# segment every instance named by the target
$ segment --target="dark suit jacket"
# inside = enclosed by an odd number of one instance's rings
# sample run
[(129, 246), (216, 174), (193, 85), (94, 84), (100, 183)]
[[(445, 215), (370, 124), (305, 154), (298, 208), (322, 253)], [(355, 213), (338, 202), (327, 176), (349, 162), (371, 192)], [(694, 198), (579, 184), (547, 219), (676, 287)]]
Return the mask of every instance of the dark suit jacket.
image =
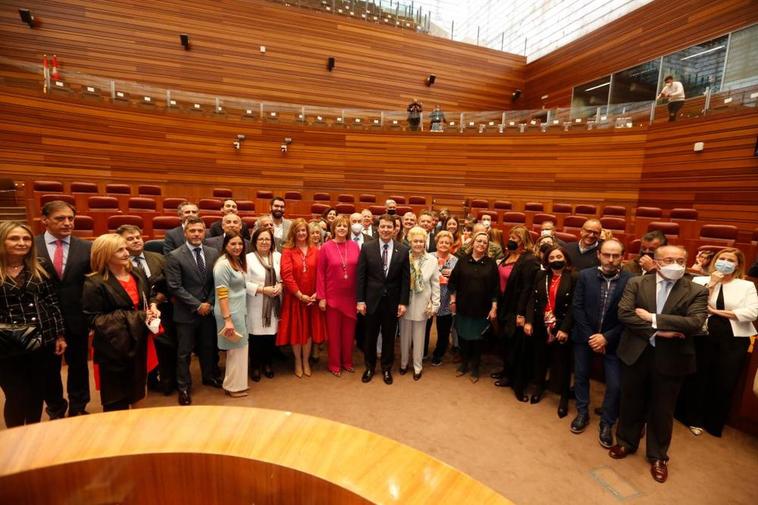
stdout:
[(685, 278), (678, 280), (671, 289), (662, 313), (657, 315), (657, 330), (653, 326), (636, 315), (635, 309), (639, 307), (656, 314), (657, 275), (646, 275), (632, 278), (628, 281), (620, 302), (618, 313), (620, 321), (625, 325), (617, 351), (619, 359), (627, 365), (635, 364), (649, 343), (649, 339), (658, 330), (678, 331), (686, 335), (684, 339), (656, 338), (654, 347), (656, 368), (662, 374), (676, 376), (686, 375), (695, 372), (695, 352), (694, 335), (699, 334), (707, 316), (707, 303), (708, 293), (705, 288)]
[(498, 320), (503, 326), (504, 335), (509, 337), (514, 334), (516, 327), (516, 315), (525, 315), (528, 301), (531, 295), (535, 276), (540, 267), (537, 258), (530, 252), (526, 250), (515, 263), (508, 280), (505, 291), (498, 298)]
[(186, 241), (183, 228), (181, 225), (168, 231), (167, 231), (164, 237), (163, 249), (163, 253), (166, 257), (174, 250), (185, 243)]
[(35, 242), (38, 256), (45, 259), (44, 265), (56, 290), (64, 320), (64, 325), (67, 337), (72, 336), (86, 336), (88, 332), (88, 324), (82, 312), (82, 294), (85, 277), (91, 270), (90, 262), (91, 242), (71, 236), (67, 260), (64, 269), (63, 278), (59, 279), (50, 257), (42, 234), (35, 237)]
[[(602, 333), (607, 342), (606, 353), (615, 353), (624, 326), (618, 319), (618, 305), (628, 281), (632, 276), (628, 271), (621, 271), (615, 285), (613, 293), (605, 308), (605, 314), (602, 313), (601, 286), (604, 281), (598, 269), (587, 268), (579, 272), (578, 279), (573, 298), (573, 318), (572, 341), (579, 343), (587, 343), (590, 336), (596, 333)], [(600, 321), (602, 316), (602, 328)]]
[(363, 245), (359, 257), (357, 276), (357, 302), (365, 302), (367, 306), (367, 314), (374, 314), (382, 298), (386, 296), (391, 306), (408, 305), (409, 301), (410, 279), (410, 273), (409, 248), (397, 241), (393, 241), (393, 250), (386, 278), (385, 279), (380, 249), (381, 249), (381, 240), (373, 240)]
[[(201, 275), (192, 252), (188, 247), (183, 246), (174, 250), (167, 258), (165, 274), (169, 292), (174, 298), (174, 309), (173, 320), (178, 323), (192, 323), (197, 321), (200, 317), (197, 310), (201, 303), (209, 303), (213, 305), (215, 298), (215, 294), (213, 274), (213, 267), (219, 255), (218, 251), (207, 246), (203, 246), (203, 251), (206, 267), (204, 276)], [(213, 312), (207, 317), (213, 317)]]
[[(205, 239), (204, 244), (209, 247), (216, 249), (220, 253), (222, 252), (224, 236), (223, 233), (221, 235), (215, 236), (210, 237)], [(249, 252), (251, 252), (249, 240), (243, 238), (244, 244), (244, 253), (246, 254)]]
[[(206, 235), (207, 239), (208, 238), (223, 236), (224, 233), (221, 224), (221, 220), (212, 223)], [(250, 231), (247, 225), (244, 221), (242, 224), (241, 233), (244, 239), (248, 240), (251, 236)]]
[(430, 253), (436, 252), (436, 239), (437, 231), (436, 229), (432, 229), (432, 231), (428, 233), (429, 237), (429, 248), (428, 246), (427, 252), (432, 252)]
[(161, 254), (148, 251), (143, 251), (150, 272), (150, 276), (147, 280), (149, 289), (148, 295), (153, 299), (159, 294), (165, 295), (165, 302), (159, 303), (158, 307), (161, 312), (161, 319), (164, 332), (154, 337), (160, 342), (173, 344), (173, 325), (169, 323), (173, 320), (173, 307), (170, 301), (170, 295), (165, 275), (166, 262), (166, 258)]
[[(573, 296), (577, 280), (577, 274), (573, 270), (562, 273), (558, 287), (555, 306), (553, 311), (556, 321), (554, 332), (563, 331), (569, 333), (573, 325), (573, 315), (571, 309)], [(534, 326), (544, 325), (544, 316), (548, 298), (547, 286), (552, 278), (552, 271), (539, 270), (536, 275), (525, 313), (526, 321)]]

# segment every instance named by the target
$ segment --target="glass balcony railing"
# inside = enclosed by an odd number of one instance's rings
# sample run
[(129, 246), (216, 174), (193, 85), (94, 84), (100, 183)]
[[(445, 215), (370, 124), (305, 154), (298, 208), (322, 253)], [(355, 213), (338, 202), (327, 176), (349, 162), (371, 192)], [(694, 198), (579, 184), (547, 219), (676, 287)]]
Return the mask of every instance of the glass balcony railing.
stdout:
[[(608, 130), (646, 127), (653, 123), (667, 121), (666, 104), (651, 101), (633, 102), (592, 107), (495, 111), (442, 111), (442, 121), (432, 126), (430, 111), (423, 111), (418, 129), (410, 128), (407, 111), (394, 111), (329, 107), (257, 101), (253, 99), (190, 92), (84, 74), (73, 71), (61, 71), (57, 79), (45, 78), (41, 65), (0, 58), (0, 86), (36, 94), (41, 91), (50, 98), (92, 104), (105, 104), (198, 117), (261, 123), (366, 131), (447, 134), (500, 135), (517, 133), (548, 133), (584, 130)], [(735, 89), (688, 99), (680, 113), (684, 119), (743, 111), (757, 111), (758, 85)]]

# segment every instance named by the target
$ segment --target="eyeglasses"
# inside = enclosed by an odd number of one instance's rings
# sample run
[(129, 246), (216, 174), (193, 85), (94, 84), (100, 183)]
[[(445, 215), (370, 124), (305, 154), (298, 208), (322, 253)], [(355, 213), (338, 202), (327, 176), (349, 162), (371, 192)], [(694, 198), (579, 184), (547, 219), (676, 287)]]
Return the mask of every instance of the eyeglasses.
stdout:
[(657, 261), (663, 265), (671, 265), (675, 263), (682, 266), (686, 265), (686, 259), (684, 258), (672, 258), (668, 257), (668, 258), (657, 259), (656, 262)]
[(623, 254), (606, 253), (602, 253), (601, 251), (600, 255), (604, 258), (609, 259), (615, 259), (622, 258), (623, 256)]
[(600, 235), (601, 231), (601, 230), (582, 229), (582, 230), (584, 233), (596, 235)]

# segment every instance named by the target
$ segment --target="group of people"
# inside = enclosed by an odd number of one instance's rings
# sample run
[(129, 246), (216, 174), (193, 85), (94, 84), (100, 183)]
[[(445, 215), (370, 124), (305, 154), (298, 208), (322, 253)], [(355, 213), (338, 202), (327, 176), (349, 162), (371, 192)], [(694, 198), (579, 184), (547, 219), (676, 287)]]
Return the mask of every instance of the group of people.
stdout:
[[(347, 216), (328, 211), (318, 220), (285, 219), (285, 200), (273, 197), (269, 212), (248, 229), (237, 214), (235, 201), (225, 200), (220, 221), (207, 229), (193, 202), (183, 202), (177, 209), (182, 225), (168, 231), (157, 251), (147, 251), (140, 228), (126, 225), (91, 242), (73, 236), (76, 209), (64, 201), (47, 202), (41, 211), (45, 233), (34, 237), (29, 226), (16, 222), (0, 223), (0, 322), (37, 328), (44, 342), (40, 350), (0, 358), (0, 385), (6, 394), (5, 421), (9, 427), (40, 421), (44, 403), (51, 419), (84, 414), (89, 401), (88, 338), (90, 331), (102, 406), (105, 411), (133, 408), (144, 398), (150, 381), (167, 395), (177, 391), (179, 405), (192, 404), (191, 354), (198, 354), (203, 385), (222, 389), (231, 397), (247, 396), (250, 382), (274, 377), (272, 362), (278, 347), (291, 346), (295, 377), (312, 376), (311, 361), (319, 346), (327, 345), (329, 371), (336, 377), (355, 372), (354, 345), (363, 351), (362, 383), (370, 382), (378, 371), (385, 384), (393, 384), (396, 340), (399, 335), (399, 373), (421, 381), (426, 358), (435, 366), (442, 365), (452, 342), (457, 376), (480, 381), (482, 348), (492, 344), (502, 358), (502, 369), (491, 373), (495, 386), (511, 388), (518, 402), (539, 403), (549, 390), (558, 394), (558, 417), (566, 417), (573, 389), (577, 413), (570, 425), (571, 433), (582, 433), (590, 423), (589, 381), (593, 358), (602, 359), (606, 385), (598, 437), (614, 459), (636, 452), (644, 431), (653, 478), (664, 483), (675, 408), (694, 434), (721, 434), (758, 313), (755, 285), (747, 279), (744, 253), (728, 247), (687, 267), (687, 252), (656, 231), (642, 236), (640, 254), (625, 263), (625, 244), (607, 233), (595, 218), (584, 222), (578, 241), (565, 243), (555, 236), (555, 223), (543, 222), (538, 237), (521, 225), (504, 232), (492, 226), (491, 217), (461, 219), (445, 211), (398, 214), (396, 201), (386, 201), (386, 213), (377, 219), (367, 210)], [(60, 372), (62, 354), (69, 365), (66, 401)], [(430, 329), (436, 323), (436, 347), (430, 352)], [(222, 377), (218, 351), (226, 351)]]

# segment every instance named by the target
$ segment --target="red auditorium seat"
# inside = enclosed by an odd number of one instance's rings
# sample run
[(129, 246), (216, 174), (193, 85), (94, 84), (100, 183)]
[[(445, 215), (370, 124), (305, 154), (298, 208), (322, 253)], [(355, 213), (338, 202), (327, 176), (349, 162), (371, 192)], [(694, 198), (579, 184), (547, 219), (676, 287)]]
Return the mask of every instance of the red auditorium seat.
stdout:
[(355, 205), (352, 203), (348, 203), (342, 202), (336, 204), (335, 208), (338, 214), (344, 214), (348, 215), (355, 212)]
[(616, 238), (626, 245), (630, 236), (626, 233), (626, 221), (623, 217), (605, 216), (600, 219), (601, 225), (603, 229), (609, 230), (613, 233), (613, 237)]
[(75, 206), (75, 199), (73, 196), (65, 194), (43, 194), (40, 198), (39, 202), (40, 206), (42, 206), (51, 201), (60, 200)]
[(327, 202), (331, 201), (331, 196), (329, 193), (317, 192), (319, 193), (314, 193), (313, 198), (314, 201), (327, 201)]
[(321, 203), (313, 203), (311, 206), (311, 213), (315, 217), (320, 217), (322, 213), (331, 207), (329, 204)]
[(596, 216), (597, 214), (597, 206), (592, 204), (577, 204), (574, 209), (575, 214), (583, 215)]
[(303, 194), (299, 191), (287, 191), (284, 193), (284, 197), (286, 205), (286, 209), (289, 214), (300, 214), (308, 212), (309, 204), (303, 201)]
[(164, 238), (166, 231), (180, 226), (181, 222), (180, 218), (177, 216), (157, 216), (152, 218), (152, 224), (153, 238)]
[(88, 200), (89, 196), (98, 194), (99, 190), (97, 184), (88, 182), (72, 182), (70, 185), (70, 193), (74, 196), (76, 203), (76, 209), (83, 210), (87, 209)]
[(673, 208), (670, 213), (670, 220), (679, 223), (681, 231), (681, 237), (685, 239), (692, 239), (697, 238), (698, 229), (697, 231), (698, 224), (697, 222), (699, 215), (698, 211), (693, 208)]
[(701, 227), (699, 238), (702, 241), (714, 242), (720, 245), (729, 246), (733, 246), (738, 234), (738, 228), (732, 225), (710, 224), (706, 224)]
[(286, 191), (284, 195), (285, 200), (302, 200), (302, 193), (299, 191)]
[(578, 241), (578, 237), (575, 235), (570, 233), (562, 232), (555, 232), (555, 237), (563, 241), (564, 242), (574, 242)]
[(33, 181), (33, 191), (38, 192), (57, 193), (61, 193), (64, 191), (64, 187), (63, 183), (55, 181)]
[(237, 206), (239, 215), (243, 217), (246, 216), (252, 216), (255, 211), (255, 202), (248, 200), (237, 200)]
[(111, 183), (106, 185), (105, 189), (107, 194), (126, 195), (131, 195), (131, 189), (130, 185), (126, 184)]
[(588, 220), (589, 219), (585, 216), (570, 215), (565, 217), (563, 223), (563, 227), (562, 231), (565, 233), (569, 233), (573, 234), (577, 237), (579, 237), (579, 232), (584, 224)]
[(198, 208), (201, 214), (209, 214), (202, 211), (220, 211), (220, 209), (223, 205), (223, 201), (218, 199), (206, 198), (201, 199), (197, 202)]
[(169, 213), (173, 213), (177, 212), (179, 204), (183, 203), (183, 202), (187, 201), (186, 198), (180, 197), (168, 197), (163, 199), (163, 212), (168, 214)]
[(408, 212), (413, 212), (413, 208), (409, 206), (405, 205), (398, 205), (396, 208), (396, 215), (401, 216)]
[(74, 228), (73, 235), (74, 235), (80, 238), (93, 238), (96, 236), (95, 231), (95, 223), (94, 219), (90, 216), (86, 215), (81, 215), (77, 214), (74, 223)]
[(130, 197), (128, 203), (128, 207), (129, 211), (142, 212), (155, 212), (157, 208), (157, 203), (154, 198), (144, 197)]
[(383, 205), (371, 205), (373, 206), (369, 206), (369, 210), (370, 210), (373, 216), (380, 216), (386, 213), (386, 207)]
[[(273, 191), (259, 190), (256, 192), (255, 205), (259, 212), (269, 212), (270, 210), (271, 201), (274, 196)], [(286, 201), (285, 204), (286, 207)]]
[(544, 210), (544, 204), (539, 202), (526, 202), (524, 208), (525, 211), (539, 212), (543, 212)]
[(573, 212), (572, 205), (567, 203), (554, 203), (552, 207), (552, 212), (555, 213), (561, 213), (570, 214)]
[(387, 198), (393, 200), (399, 205), (405, 205), (407, 201), (405, 197), (404, 196), (396, 195), (391, 195)]
[(482, 199), (471, 199), (470, 202), (470, 207), (479, 209), (480, 208), (485, 209), (489, 208), (489, 204), (488, 200)]
[(107, 218), (107, 228), (109, 232), (114, 232), (120, 225), (132, 225), (140, 227), (142, 229), (145, 236), (152, 236), (144, 231), (144, 220), (142, 216), (123, 214), (118, 215), (112, 215)]
[(339, 194), (337, 197), (337, 202), (346, 203), (354, 203), (355, 199), (354, 195), (350, 194)]
[(274, 196), (272, 191), (260, 190), (259, 189), (256, 193), (256, 198), (261, 198), (270, 200)]
[(105, 211), (118, 212), (119, 208), (118, 199), (114, 197), (110, 196), (101, 196), (92, 196), (88, 197), (87, 204), (87, 209), (90, 210)]
[(496, 211), (486, 210), (478, 210), (477, 215), (476, 213), (477, 220), (481, 220), (482, 216), (487, 215), (491, 216), (493, 225), (497, 223), (498, 223), (498, 219), (499, 217), (497, 212)]
[(641, 246), (641, 240), (638, 238), (631, 241), (628, 246), (626, 252), (626, 259), (628, 260), (636, 257), (639, 253)]
[(216, 222), (220, 220), (220, 214), (218, 215), (211, 215), (205, 214), (200, 216), (204, 223), (205, 223), (206, 229), (208, 229)]
[(138, 185), (138, 195), (143, 196), (162, 196), (162, 187), (155, 185)]
[(232, 189), (226, 188), (214, 188), (212, 192), (213, 197), (218, 198), (228, 199), (233, 198), (233, 193)]
[(557, 217), (553, 214), (542, 213), (538, 213), (533, 216), (532, 225), (532, 230), (537, 231), (535, 232), (540, 232), (541, 228), (541, 224), (545, 221), (552, 221), (557, 227)]
[(257, 217), (251, 216), (245, 216), (241, 218), (243, 223), (247, 225), (248, 229), (252, 234), (252, 230), (254, 230), (257, 219)]
[(504, 201), (496, 200), (493, 204), (493, 208), (497, 210), (512, 210), (512, 202), (508, 201)]
[(639, 238), (646, 232), (648, 223), (655, 221), (660, 221), (663, 216), (663, 212), (661, 208), (655, 207), (638, 207), (635, 209), (634, 224), (634, 235)]
[(680, 228), (679, 224), (675, 222), (661, 221), (654, 221), (649, 223), (648, 222), (647, 232), (658, 230), (662, 232), (666, 236), (670, 243), (675, 243), (679, 239), (680, 233)]
[(410, 196), (408, 202), (409, 205), (426, 205), (427, 200), (426, 197), (422, 196)]
[(372, 194), (360, 194), (359, 197), (359, 202), (364, 203), (376, 203), (376, 195)]
[(620, 206), (605, 206), (603, 209), (603, 217), (609, 216), (613, 216), (626, 217), (626, 207)]
[(509, 233), (509, 230), (515, 226), (520, 225), (526, 225), (526, 216), (524, 212), (510, 211), (504, 213), (501, 222), (503, 231), (505, 234)]

